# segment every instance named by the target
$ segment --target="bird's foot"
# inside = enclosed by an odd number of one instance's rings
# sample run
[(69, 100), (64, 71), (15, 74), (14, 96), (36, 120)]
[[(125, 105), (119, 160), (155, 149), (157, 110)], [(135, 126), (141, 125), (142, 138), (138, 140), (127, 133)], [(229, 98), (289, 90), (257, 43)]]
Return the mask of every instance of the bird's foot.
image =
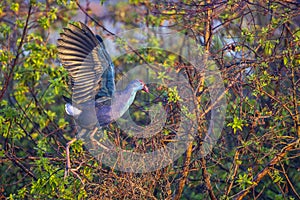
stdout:
[(66, 167), (64, 177), (65, 178), (69, 175), (69, 171), (71, 170), (70, 153), (70, 148), (71, 144), (75, 142), (77, 139), (75, 138), (73, 139), (67, 143), (66, 148)]

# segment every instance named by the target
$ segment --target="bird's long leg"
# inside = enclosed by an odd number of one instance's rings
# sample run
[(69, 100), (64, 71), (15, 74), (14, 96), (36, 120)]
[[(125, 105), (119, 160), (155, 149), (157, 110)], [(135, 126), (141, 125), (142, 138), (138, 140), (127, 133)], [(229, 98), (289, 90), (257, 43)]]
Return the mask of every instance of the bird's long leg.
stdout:
[(92, 142), (94, 146), (96, 141), (97, 142), (95, 138), (94, 137), (94, 136), (98, 129), (96, 126), (92, 132), (91, 131), (90, 138), (91, 142), (92, 140)]
[(66, 166), (64, 178), (65, 178), (69, 175), (69, 171), (71, 168), (70, 155), (69, 151), (71, 144), (75, 142), (77, 139), (75, 138), (73, 139), (67, 143), (66, 148)]
[[(105, 150), (109, 150), (109, 148), (105, 146), (105, 145), (100, 142), (97, 141), (94, 137), (95, 134), (97, 133), (98, 127), (93, 128), (95, 129), (90, 133), (90, 139), (92, 143), (93, 147), (93, 151), (94, 149), (95, 151), (97, 146), (103, 148)], [(101, 139), (103, 140), (103, 136), (104, 138), (103, 134)]]

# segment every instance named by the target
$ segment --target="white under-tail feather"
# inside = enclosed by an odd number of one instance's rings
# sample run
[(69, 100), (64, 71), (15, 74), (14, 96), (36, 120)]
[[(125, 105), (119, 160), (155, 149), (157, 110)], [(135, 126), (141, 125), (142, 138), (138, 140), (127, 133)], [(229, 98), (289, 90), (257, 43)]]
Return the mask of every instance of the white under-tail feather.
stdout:
[(65, 110), (67, 114), (72, 116), (75, 117), (80, 115), (82, 111), (79, 109), (73, 106), (69, 103), (66, 103), (65, 106)]

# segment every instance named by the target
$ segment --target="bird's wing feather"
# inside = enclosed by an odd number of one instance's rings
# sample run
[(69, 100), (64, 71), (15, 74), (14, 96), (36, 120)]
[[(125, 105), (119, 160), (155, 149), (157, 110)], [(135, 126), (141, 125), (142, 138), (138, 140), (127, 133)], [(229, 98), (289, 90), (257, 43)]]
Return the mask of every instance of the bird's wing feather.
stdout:
[(107, 58), (107, 53), (105, 49), (103, 44), (101, 43), (87, 26), (80, 22), (79, 25), (75, 25), (69, 24), (67, 28), (64, 28), (63, 32), (61, 33), (61, 37), (58, 41), (58, 56), (61, 61), (63, 65), (68, 71), (71, 78), (73, 97), (73, 103), (80, 104), (94, 99), (100, 87), (101, 77), (103, 73), (109, 66), (110, 62)]
[(112, 97), (115, 91), (115, 73), (114, 68), (115, 68), (110, 56), (109, 55), (105, 48), (103, 41), (100, 36), (96, 35), (96, 37), (100, 42), (101, 45), (103, 49), (103, 53), (106, 59), (109, 64), (107, 70), (103, 73), (102, 77), (102, 81), (101, 88), (97, 94), (96, 99), (107, 99), (107, 97)]

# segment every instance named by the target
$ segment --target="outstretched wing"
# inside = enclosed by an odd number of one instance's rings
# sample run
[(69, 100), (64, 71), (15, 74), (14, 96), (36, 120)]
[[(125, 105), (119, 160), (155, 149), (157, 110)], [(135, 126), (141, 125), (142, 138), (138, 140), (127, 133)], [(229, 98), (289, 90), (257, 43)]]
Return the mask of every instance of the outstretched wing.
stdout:
[(115, 91), (115, 76), (114, 65), (109, 55), (105, 49), (105, 47), (102, 39), (100, 36), (96, 35), (97, 39), (100, 41), (104, 51), (104, 54), (109, 64), (108, 68), (104, 72), (102, 76), (102, 80), (101, 87), (96, 96), (96, 99), (98, 99), (101, 101), (102, 98), (103, 100), (108, 99), (105, 97), (107, 97), (111, 98), (113, 95)]
[(67, 28), (64, 28), (62, 34), (61, 32), (61, 37), (58, 41), (58, 56), (61, 61), (63, 65), (68, 71), (71, 78), (73, 96), (72, 97), (73, 103), (80, 104), (94, 99), (99, 90), (101, 81), (101, 77), (106, 70), (110, 67), (111, 62), (107, 53), (104, 47), (103, 42), (101, 38), (97, 39), (97, 38), (87, 26), (80, 22), (79, 21), (79, 25), (75, 25), (69, 24)]

